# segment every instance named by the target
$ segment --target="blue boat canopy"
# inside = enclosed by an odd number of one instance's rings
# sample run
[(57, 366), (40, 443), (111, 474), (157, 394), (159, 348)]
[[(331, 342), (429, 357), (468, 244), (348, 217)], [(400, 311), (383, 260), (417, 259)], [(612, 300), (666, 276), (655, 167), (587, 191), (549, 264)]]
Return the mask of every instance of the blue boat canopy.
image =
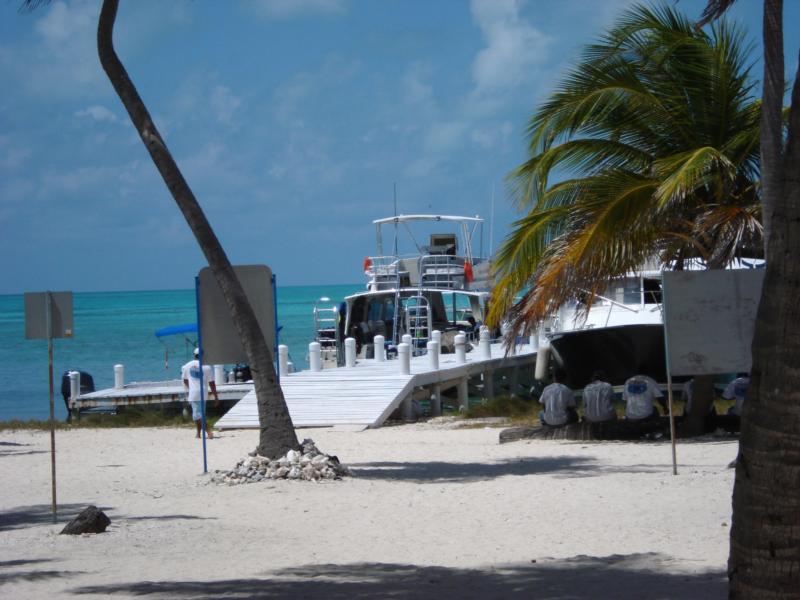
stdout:
[(188, 323), (190, 324), (175, 325), (162, 328), (155, 332), (155, 336), (159, 338), (166, 336), (187, 333), (197, 333), (197, 323)]

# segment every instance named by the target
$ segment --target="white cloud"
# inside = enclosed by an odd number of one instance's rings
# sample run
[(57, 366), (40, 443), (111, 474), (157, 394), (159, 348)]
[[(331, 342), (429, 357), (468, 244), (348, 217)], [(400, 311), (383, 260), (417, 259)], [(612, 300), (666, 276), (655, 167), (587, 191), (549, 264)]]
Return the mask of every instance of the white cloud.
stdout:
[(264, 18), (274, 20), (285, 20), (312, 15), (335, 15), (344, 13), (346, 9), (346, 0), (260, 0), (250, 4), (257, 13)]
[(473, 18), (482, 31), (487, 46), (478, 53), (472, 65), (472, 73), (477, 93), (500, 93), (516, 86), (524, 79), (532, 79), (531, 70), (545, 61), (547, 48), (551, 42), (550, 38), (522, 19), (520, 15), (521, 0), (472, 0), (471, 7)]
[(433, 74), (433, 70), (429, 64), (420, 62), (414, 62), (405, 72), (402, 79), (402, 83), (406, 101), (411, 104), (431, 105), (433, 101), (433, 88), (430, 81)]
[(69, 94), (92, 93), (90, 89), (100, 82), (104, 76), (97, 56), (96, 43), (96, 29), (99, 10), (98, 3), (90, 0), (77, 0), (69, 3), (59, 1), (45, 8), (45, 12), (36, 22), (34, 28), (41, 42), (34, 50), (32, 60), (28, 61), (25, 79), (35, 92), (51, 94)]
[(118, 121), (117, 116), (109, 109), (101, 105), (93, 105), (75, 112), (74, 115), (83, 118), (90, 118), (96, 121), (113, 123)]
[(223, 123), (230, 124), (234, 114), (242, 104), (240, 98), (234, 95), (230, 88), (226, 86), (217, 85), (212, 91), (210, 99), (211, 107), (219, 121)]
[(14, 145), (9, 137), (4, 135), (0, 135), (0, 168), (11, 170), (16, 169), (24, 164), (31, 155), (31, 151), (27, 148), (25, 148)]

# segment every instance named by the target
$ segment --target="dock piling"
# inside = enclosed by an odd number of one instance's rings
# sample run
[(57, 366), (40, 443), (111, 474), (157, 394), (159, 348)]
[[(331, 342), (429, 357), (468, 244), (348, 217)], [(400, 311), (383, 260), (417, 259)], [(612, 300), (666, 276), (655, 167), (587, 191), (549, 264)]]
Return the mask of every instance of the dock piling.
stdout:
[(438, 346), (438, 352), (440, 356), (441, 354), (441, 331), (437, 330), (433, 330), (431, 336), (431, 340), (437, 342)]
[(441, 403), (441, 384), (434, 384), (433, 388), (433, 392), (431, 397), (430, 402), (431, 415), (435, 417), (441, 416), (442, 412)]
[(374, 360), (378, 362), (385, 362), (385, 337), (381, 335), (375, 335), (373, 343), (374, 347)]
[(462, 364), (466, 362), (466, 338), (464, 334), (459, 333), (454, 338), (456, 361), (457, 363)]
[(124, 365), (120, 364), (116, 364), (114, 367), (114, 385), (115, 389), (124, 389)]
[(353, 337), (349, 337), (345, 339), (345, 367), (355, 367), (356, 359), (356, 341)]
[(406, 375), (410, 375), (410, 345), (406, 343), (400, 343), (397, 348), (401, 374)]
[(427, 351), (429, 358), (431, 370), (439, 370), (439, 342), (431, 340), (427, 344)]
[(457, 390), (458, 394), (459, 408), (461, 412), (465, 412), (469, 407), (468, 384), (469, 379), (466, 377), (463, 378), (458, 381), (458, 388)]
[(289, 371), (288, 366), (288, 346), (282, 344), (278, 346), (279, 364), (279, 373), (281, 377), (288, 375)]
[(321, 344), (318, 342), (311, 342), (308, 347), (309, 351), (309, 364), (311, 372), (320, 372), (322, 369), (321, 348)]

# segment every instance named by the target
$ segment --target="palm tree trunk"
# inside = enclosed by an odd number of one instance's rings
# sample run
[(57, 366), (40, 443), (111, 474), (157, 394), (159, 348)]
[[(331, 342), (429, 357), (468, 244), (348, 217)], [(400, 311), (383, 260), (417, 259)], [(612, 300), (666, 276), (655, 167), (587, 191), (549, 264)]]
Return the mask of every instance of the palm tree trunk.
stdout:
[(190, 227), (213, 272), (228, 305), (234, 322), (248, 357), (258, 401), (260, 429), (259, 454), (275, 458), (299, 446), (281, 388), (278, 384), (271, 354), (252, 309), (232, 266), (207, 219), (155, 126), (147, 109), (113, 48), (113, 32), (119, 0), (104, 0), (98, 23), (98, 51), (101, 64), (130, 117), (161, 176)]
[(797, 301), (800, 290), (800, 156), (798, 149), (800, 122), (800, 69), (795, 78), (786, 151), (782, 145), (780, 113), (783, 94), (782, 1), (764, 0), (764, 123), (761, 134), (762, 172), (762, 196), (765, 224), (769, 222), (769, 232), (765, 231), (767, 264), (752, 346), (753, 362), (751, 381), (743, 411), (739, 458), (737, 464), (733, 498), (733, 513), (729, 562), (730, 598), (759, 598), (782, 599), (797, 598), (800, 588), (800, 307)]
[(772, 213), (783, 193), (783, 159), (782, 144), (783, 122), (782, 116), (784, 89), (784, 57), (782, 15), (783, 9), (783, 0), (764, 0), (763, 26), (764, 72), (760, 142), (761, 162), (760, 160), (761, 182), (762, 217), (765, 258), (769, 259), (768, 252), (769, 237), (772, 229)]

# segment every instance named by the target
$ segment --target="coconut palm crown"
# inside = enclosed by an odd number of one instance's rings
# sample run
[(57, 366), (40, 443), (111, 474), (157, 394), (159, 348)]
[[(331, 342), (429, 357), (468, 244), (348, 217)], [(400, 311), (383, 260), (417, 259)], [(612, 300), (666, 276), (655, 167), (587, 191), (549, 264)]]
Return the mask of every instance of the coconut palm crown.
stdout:
[[(560, 305), (579, 294), (590, 301), (613, 280), (654, 260), (680, 268), (686, 260), (701, 258), (710, 268), (721, 268), (743, 253), (759, 253), (761, 229), (757, 180), (759, 169), (759, 103), (755, 100), (743, 32), (721, 20), (706, 32), (670, 7), (637, 6), (624, 13), (615, 25), (595, 43), (585, 47), (580, 62), (562, 79), (554, 93), (535, 111), (528, 128), (530, 158), (508, 175), (512, 194), (525, 216), (516, 221), (498, 253), (495, 270), (498, 282), (493, 298), (490, 323), (509, 318), (512, 332), (528, 331)], [(514, 296), (526, 290), (519, 302)]]

